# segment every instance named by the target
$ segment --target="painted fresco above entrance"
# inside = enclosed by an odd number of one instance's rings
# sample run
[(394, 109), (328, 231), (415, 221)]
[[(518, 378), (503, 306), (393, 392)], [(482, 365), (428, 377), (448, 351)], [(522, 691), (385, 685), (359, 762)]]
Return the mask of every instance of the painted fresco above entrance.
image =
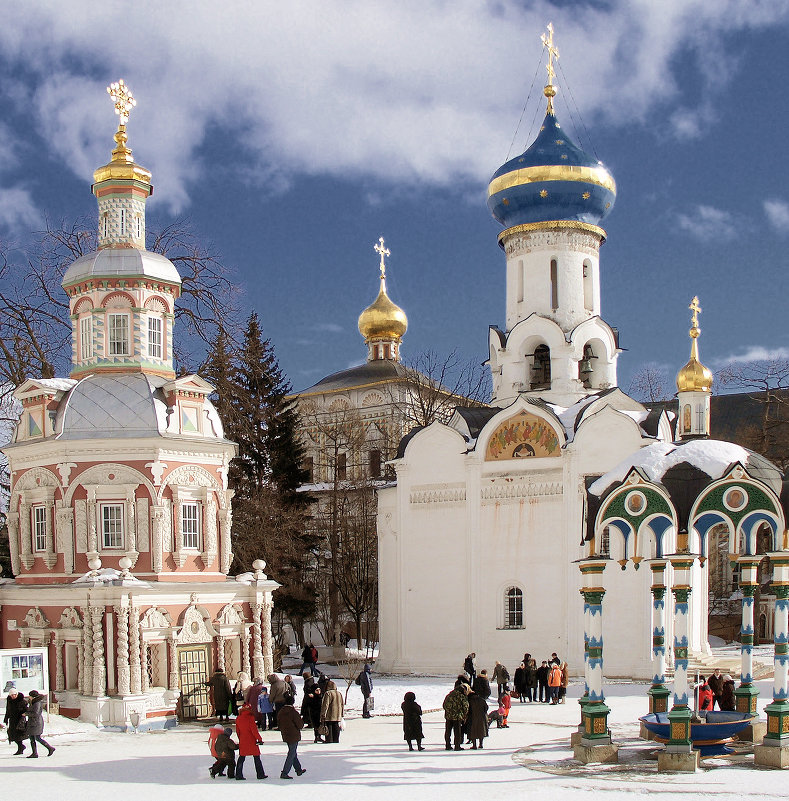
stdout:
[(500, 424), (488, 440), (485, 461), (540, 457), (559, 457), (560, 451), (561, 439), (553, 427), (542, 418), (525, 411), (521, 411)]

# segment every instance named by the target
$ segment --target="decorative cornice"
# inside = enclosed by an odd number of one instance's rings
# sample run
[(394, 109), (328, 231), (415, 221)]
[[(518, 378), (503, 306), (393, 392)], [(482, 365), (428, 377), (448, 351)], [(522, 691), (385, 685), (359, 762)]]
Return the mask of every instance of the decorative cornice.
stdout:
[(563, 495), (563, 484), (559, 481), (534, 483), (536, 482), (516, 481), (518, 482), (498, 483), (487, 487), (483, 487), (481, 491), (482, 500), (514, 499), (544, 496), (558, 496)]
[(569, 230), (584, 231), (592, 234), (600, 238), (601, 242), (605, 241), (607, 235), (604, 229), (594, 225), (578, 221), (565, 221), (557, 220), (522, 224), (511, 227), (501, 232), (498, 237), (499, 245), (504, 249), (504, 240), (513, 235), (520, 233), (538, 231), (546, 231)]

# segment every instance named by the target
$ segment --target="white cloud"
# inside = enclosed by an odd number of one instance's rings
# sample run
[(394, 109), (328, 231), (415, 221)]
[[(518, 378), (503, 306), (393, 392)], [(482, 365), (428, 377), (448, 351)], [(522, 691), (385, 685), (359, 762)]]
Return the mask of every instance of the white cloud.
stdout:
[(729, 241), (737, 236), (737, 227), (734, 216), (729, 212), (711, 206), (700, 204), (689, 214), (681, 213), (677, 214), (677, 225), (699, 241), (708, 242), (715, 240), (720, 241)]
[(780, 200), (773, 199), (764, 201), (763, 205), (768, 221), (772, 227), (781, 232), (789, 232), (789, 203)]
[(0, 229), (7, 234), (13, 234), (18, 231), (28, 231), (32, 228), (40, 226), (42, 222), (42, 215), (33, 201), (31, 194), (27, 189), (18, 186), (5, 189), (0, 187)]
[[(119, 11), (118, 4), (87, 1), (27, 0), (6, 6), (0, 36), (0, 54), (12, 75), (23, 64), (27, 92), (18, 91), (20, 112), (32, 108), (39, 134), (51, 150), (85, 180), (108, 157), (115, 120), (104, 87), (122, 75), (140, 102), (129, 125), (130, 143), (139, 162), (153, 170), (158, 194), (176, 212), (184, 207), (198, 182), (217, 169), (234, 169), (242, 180), (257, 181), (269, 191), (281, 190), (296, 174), (367, 177), (397, 184), (451, 185), (461, 192), (484, 181), (503, 158), (540, 51), (539, 34), (549, 18), (555, 23), (563, 70), (585, 117), (600, 115), (621, 123), (642, 119), (651, 108), (682, 98), (682, 76), (672, 73), (679, 53), (720, 53), (725, 34), (789, 21), (787, 4), (733, 0), (613, 0), (605, 5), (481, 0), (320, 0), (217, 4), (209, 0), (142, 0)], [(727, 69), (705, 69), (701, 59), (697, 78), (702, 92), (719, 92), (732, 68), (729, 52), (726, 59), (709, 58)], [(208, 164), (204, 146), (208, 136), (238, 153), (236, 164)], [(698, 126), (680, 113), (665, 125), (678, 136), (698, 135)]]
[(338, 333), (343, 332), (344, 328), (338, 324), (334, 323), (320, 323), (313, 326), (313, 330), (329, 333)]
[(765, 362), (789, 359), (789, 348), (785, 347), (769, 348), (762, 346), (751, 346), (741, 353), (730, 355), (718, 361), (722, 365), (736, 363), (759, 362)]

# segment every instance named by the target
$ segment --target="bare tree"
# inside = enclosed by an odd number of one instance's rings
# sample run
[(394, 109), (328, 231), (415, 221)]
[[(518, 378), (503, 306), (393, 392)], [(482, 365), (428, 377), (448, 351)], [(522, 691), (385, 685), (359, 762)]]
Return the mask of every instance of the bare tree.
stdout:
[(404, 364), (405, 369), (400, 382), (390, 384), (389, 398), (406, 423), (406, 427), (427, 426), (436, 421), (447, 423), (452, 416), (456, 407), (485, 407), (491, 396), (489, 372), (481, 365), (473, 361), (465, 360), (454, 350), (446, 356), (441, 356), (434, 351), (429, 350), (418, 354)]
[(633, 375), (628, 388), (628, 394), (640, 402), (649, 403), (668, 401), (673, 395), (673, 390), (669, 376), (663, 368), (653, 363), (646, 363)]
[(774, 359), (765, 361), (735, 362), (724, 367), (717, 375), (721, 385), (746, 391), (750, 399), (759, 404), (760, 410), (758, 425), (744, 428), (738, 437), (738, 443), (757, 451), (785, 471), (789, 465), (789, 359)]

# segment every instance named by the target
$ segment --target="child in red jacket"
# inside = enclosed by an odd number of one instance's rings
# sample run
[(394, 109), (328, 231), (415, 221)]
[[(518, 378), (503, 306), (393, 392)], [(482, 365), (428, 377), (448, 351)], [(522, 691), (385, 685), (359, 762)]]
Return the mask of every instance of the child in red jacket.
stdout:
[(511, 706), (511, 697), (509, 692), (505, 691), (499, 698), (499, 712), (501, 723), (501, 727), (506, 728), (508, 727), (508, 717)]

